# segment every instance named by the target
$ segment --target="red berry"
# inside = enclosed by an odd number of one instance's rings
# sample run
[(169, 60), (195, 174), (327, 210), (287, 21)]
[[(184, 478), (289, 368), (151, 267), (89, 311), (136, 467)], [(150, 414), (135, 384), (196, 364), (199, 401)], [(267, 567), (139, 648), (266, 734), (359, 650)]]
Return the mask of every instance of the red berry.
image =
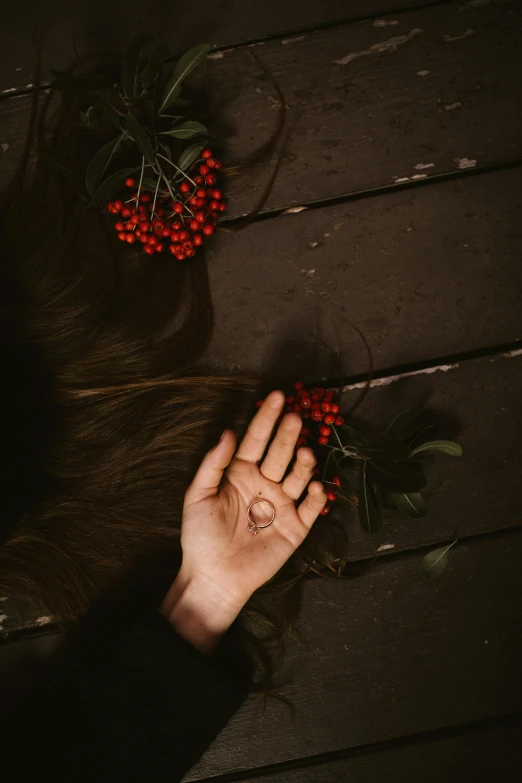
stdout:
[(315, 387), (313, 390), (313, 394), (318, 396), (321, 397), (324, 395), (324, 388), (320, 387)]
[(303, 437), (310, 437), (311, 435), (311, 431), (309, 428), (305, 427), (304, 426), (301, 430), (300, 435)]
[(170, 237), (171, 233), (170, 229), (165, 227), (160, 233), (162, 238), (165, 238)]
[(150, 244), (146, 244), (143, 249), (148, 255), (153, 255), (155, 252), (154, 246)]
[(124, 230), (124, 224), (121, 222), (116, 222), (114, 227), (116, 231), (120, 232)]
[(340, 426), (344, 424), (344, 418), (341, 416), (337, 416), (335, 420), (335, 424), (336, 426)]
[(309, 397), (303, 397), (301, 401), (301, 406), (304, 408), (310, 408), (311, 404), (311, 401)]
[(131, 212), (129, 208), (128, 207), (124, 207), (121, 211), (121, 216), (125, 218), (129, 218), (131, 216)]
[(173, 209), (174, 213), (179, 214), (181, 214), (182, 213), (184, 208), (182, 204), (178, 202), (176, 202), (173, 207)]
[(208, 185), (212, 185), (216, 184), (216, 176), (213, 174), (207, 174), (205, 177), (205, 181)]
[(212, 169), (213, 168), (215, 168), (216, 161), (213, 157), (209, 157), (206, 162), (208, 167)]
[(321, 515), (327, 515), (330, 511), (330, 507), (327, 505), (326, 504), (320, 512)]
[(311, 414), (310, 410), (306, 409), (304, 411), (303, 409), (302, 418), (305, 419), (309, 419), (311, 418)]
[(114, 203), (112, 202), (108, 202), (107, 207), (108, 211), (112, 213), (114, 210)]
[(220, 208), (220, 202), (214, 200), (210, 202), (209, 206), (212, 211), (221, 209)]
[(333, 424), (335, 421), (335, 415), (331, 413), (327, 413), (324, 417), (324, 423), (327, 425)]
[(157, 240), (156, 236), (151, 234), (148, 238), (148, 244), (153, 246), (157, 244)]
[(314, 421), (318, 422), (321, 421), (323, 415), (321, 411), (319, 410), (313, 410), (311, 413), (311, 417)]
[(189, 234), (186, 230), (182, 230), (179, 235), (180, 237), (180, 241), (183, 241), (189, 239)]
[(182, 252), (178, 253), (177, 252), (176, 256), (178, 260), (184, 260), (186, 257), (184, 253)]
[(144, 232), (143, 234), (142, 232), (139, 238), (141, 243), (146, 244), (148, 243), (148, 237), (147, 233)]
[(156, 209), (156, 213), (160, 218), (164, 216), (165, 214), (165, 210), (161, 208), (157, 208), (159, 209)]
[(320, 434), (325, 437), (328, 437), (331, 433), (332, 432), (331, 427), (323, 425), (320, 429)]
[(202, 158), (205, 159), (210, 158), (212, 155), (212, 153), (210, 149), (207, 148), (203, 150), (201, 154)]
[(129, 221), (125, 223), (125, 229), (128, 231), (132, 231), (133, 227), (133, 224)]
[(196, 192), (197, 199), (198, 198), (202, 199), (206, 199), (207, 197), (207, 192), (206, 190), (202, 188), (198, 188)]
[(186, 193), (190, 191), (190, 186), (188, 182), (182, 182), (180, 186), (180, 190), (182, 193)]
[(295, 397), (290, 395), (291, 396), (286, 397), (286, 404), (294, 404), (295, 400)]
[(193, 241), (187, 240), (184, 242), (183, 243), (183, 248), (185, 252), (189, 250), (192, 250), (194, 246), (192, 242)]
[(319, 445), (327, 445), (328, 443), (328, 438), (323, 436), (319, 436), (317, 441)]
[(222, 198), (222, 193), (219, 189), (215, 189), (212, 193), (214, 199), (219, 200), (223, 199)]
[(172, 230), (175, 231), (179, 231), (181, 230), (183, 226), (181, 222), (177, 221), (172, 223)]
[(124, 241), (126, 240), (126, 236), (125, 232), (121, 232), (117, 234), (119, 240)]
[(213, 234), (215, 229), (213, 229), (215, 228), (211, 225), (208, 224), (203, 227), (203, 233), (208, 236), (210, 236)]
[(140, 201), (143, 203), (147, 203), (151, 201), (151, 197), (150, 194), (145, 193), (141, 193), (143, 194), (140, 197)]
[(333, 403), (330, 409), (332, 413), (337, 414), (339, 413), (340, 409), (339, 405), (335, 403)]
[(197, 247), (203, 245), (203, 238), (200, 233), (195, 233), (192, 240), (194, 245)]
[(214, 167), (217, 171), (218, 170), (222, 168), (222, 162), (217, 159), (216, 158)]
[(157, 243), (155, 246), (155, 251), (158, 252), (162, 252), (164, 249), (164, 244), (162, 243)]
[(164, 223), (160, 220), (156, 220), (152, 222), (152, 227), (154, 231), (162, 231), (164, 228)]
[(194, 180), (197, 185), (200, 185), (204, 183), (204, 178), (201, 176), (196, 176)]
[(193, 219), (189, 223), (189, 228), (193, 231), (198, 231), (200, 228), (198, 221)]
[(197, 206), (198, 201), (197, 197), (193, 196), (188, 200), (188, 202), (189, 204), (194, 207)]
[(135, 243), (136, 239), (133, 233), (127, 233), (125, 237), (125, 241), (130, 244), (131, 244)]
[(222, 212), (226, 211), (226, 209), (227, 207), (225, 202), (223, 200), (220, 205), (220, 211)]
[(337, 497), (337, 495), (334, 491), (330, 490), (327, 494), (327, 497), (329, 501), (335, 501)]
[(135, 187), (135, 180), (132, 178), (127, 178), (125, 181), (125, 186), (131, 188)]
[(173, 255), (177, 254), (176, 253), (175, 245), (171, 244), (168, 248), (169, 252)]
[(337, 476), (335, 476), (333, 480), (334, 484), (337, 486), (341, 486), (340, 478)]
[(138, 225), (138, 224), (140, 221), (139, 217), (136, 215), (132, 215), (130, 221), (132, 225)]
[(306, 446), (308, 442), (307, 438), (305, 437), (299, 437), (296, 443), (296, 448), (300, 448)]
[(122, 201), (120, 200), (116, 200), (114, 203), (114, 207), (115, 211), (119, 212), (123, 207), (124, 205)]
[(205, 221), (205, 214), (203, 211), (199, 211), (195, 213), (195, 218), (198, 223), (204, 223)]
[(139, 223), (139, 227), (140, 231), (144, 232), (149, 231), (151, 226), (149, 221), (143, 221)]
[(302, 411), (302, 409), (299, 403), (295, 403), (292, 407), (293, 412), (297, 413), (300, 415)]
[(331, 410), (331, 406), (329, 402), (323, 402), (321, 406), (322, 411), (326, 413), (330, 412)]
[(179, 232), (177, 231), (171, 233), (171, 241), (175, 243), (179, 242), (180, 240)]
[(209, 173), (209, 169), (207, 165), (203, 164), (201, 166), (200, 164), (199, 170), (200, 174), (204, 176), (208, 174)]
[(206, 199), (198, 198), (197, 197), (195, 206), (199, 209), (200, 209), (206, 206)]
[(297, 391), (304, 389), (304, 383), (300, 381), (299, 381), (294, 384), (294, 389)]
[(256, 402), (256, 408), (259, 409), (263, 405), (264, 401), (265, 400), (260, 400)]

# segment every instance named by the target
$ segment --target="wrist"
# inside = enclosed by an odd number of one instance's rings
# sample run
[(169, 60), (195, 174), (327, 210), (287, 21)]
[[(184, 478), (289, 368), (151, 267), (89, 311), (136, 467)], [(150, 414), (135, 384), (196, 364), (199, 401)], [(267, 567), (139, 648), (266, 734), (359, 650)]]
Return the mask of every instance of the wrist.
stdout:
[(237, 617), (247, 599), (241, 600), (236, 596), (225, 595), (221, 589), (212, 580), (200, 575), (192, 575), (182, 566), (176, 578), (160, 607), (160, 612), (179, 635), (184, 638), (197, 649), (207, 654), (212, 652), (221, 638)]

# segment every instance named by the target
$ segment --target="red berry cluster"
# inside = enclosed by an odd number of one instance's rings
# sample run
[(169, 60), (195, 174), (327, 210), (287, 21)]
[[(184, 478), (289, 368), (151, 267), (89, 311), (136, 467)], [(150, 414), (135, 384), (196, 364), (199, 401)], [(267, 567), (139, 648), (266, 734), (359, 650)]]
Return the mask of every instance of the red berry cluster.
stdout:
[[(299, 414), (303, 420), (310, 420), (310, 426), (304, 425), (301, 430), (299, 439), (296, 444), (296, 448), (307, 446), (314, 448), (315, 443), (323, 447), (329, 444), (331, 438), (334, 434), (332, 427), (344, 425), (344, 419), (340, 414), (340, 408), (336, 401), (336, 395), (335, 391), (317, 387), (307, 390), (302, 382), (297, 382), (294, 386), (294, 391), (286, 397), (285, 413), (295, 412)], [(337, 496), (336, 487), (340, 487), (340, 480), (338, 476), (334, 476), (332, 481), (328, 481), (327, 498), (330, 503), (336, 500)], [(327, 502), (320, 514), (325, 515), (330, 512), (330, 506)], [(320, 477), (320, 472), (317, 468), (314, 472), (315, 477)], [(259, 409), (263, 403), (263, 399), (256, 404)]]
[[(132, 244), (138, 242), (142, 243), (144, 252), (150, 255), (167, 250), (180, 261), (194, 256), (198, 247), (202, 246), (205, 238), (214, 233), (219, 214), (225, 211), (226, 207), (221, 190), (215, 187), (217, 180), (215, 172), (221, 168), (221, 162), (214, 157), (210, 149), (204, 149), (201, 154), (203, 159), (196, 162), (192, 176), (188, 174), (178, 186), (175, 200), (166, 190), (161, 190), (156, 196), (144, 188), (133, 193), (129, 201), (117, 200), (108, 203), (109, 213), (120, 216), (114, 226), (119, 240)], [(125, 182), (126, 187), (136, 190), (136, 180), (129, 177)]]

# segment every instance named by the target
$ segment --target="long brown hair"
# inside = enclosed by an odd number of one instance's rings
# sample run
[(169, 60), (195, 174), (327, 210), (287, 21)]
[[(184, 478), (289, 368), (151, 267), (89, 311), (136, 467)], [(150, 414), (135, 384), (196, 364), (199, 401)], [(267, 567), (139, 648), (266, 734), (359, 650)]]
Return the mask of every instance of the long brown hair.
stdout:
[[(100, 213), (87, 209), (79, 184), (79, 173), (85, 169), (76, 121), (78, 105), (66, 99), (52, 119), (49, 98), (39, 107), (36, 92), (31, 135), (17, 173), (5, 193), (1, 209), (2, 316), (9, 360), (2, 391), (3, 449), (11, 467), (3, 476), (4, 518), (1, 523), (4, 542), (0, 549), (0, 590), (38, 603), (63, 624), (78, 619), (97, 597), (107, 592), (142, 563), (167, 563), (165, 574), (172, 579), (180, 559), (179, 533), (184, 492), (203, 454), (214, 444), (225, 426), (240, 432), (252, 409), (259, 380), (205, 376), (190, 369), (202, 356), (211, 334), (213, 315), (204, 255), (200, 254), (188, 263), (172, 263), (172, 259), (132, 257), (113, 240)], [(298, 606), (297, 588), (307, 573), (340, 573), (346, 562), (346, 538), (332, 518), (318, 522), (306, 543), (263, 592), (275, 597), (266, 645), (253, 645), (269, 672), (266, 650), (287, 636)], [(258, 614), (258, 595), (245, 609), (245, 616)]]

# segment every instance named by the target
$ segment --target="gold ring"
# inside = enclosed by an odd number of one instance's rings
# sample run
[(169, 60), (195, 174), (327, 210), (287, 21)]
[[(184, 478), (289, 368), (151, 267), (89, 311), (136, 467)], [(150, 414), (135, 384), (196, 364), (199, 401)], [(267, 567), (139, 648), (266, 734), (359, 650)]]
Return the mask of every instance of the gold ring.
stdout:
[[(248, 525), (248, 529), (255, 534), (257, 534), (258, 530), (266, 528), (274, 522), (275, 518), (275, 508), (272, 503), (267, 500), (263, 499), (255, 499), (249, 506), (247, 512)], [(253, 506), (260, 503), (268, 504), (272, 511), (272, 517), (268, 523), (264, 525), (258, 525), (251, 517), (250, 513)]]

